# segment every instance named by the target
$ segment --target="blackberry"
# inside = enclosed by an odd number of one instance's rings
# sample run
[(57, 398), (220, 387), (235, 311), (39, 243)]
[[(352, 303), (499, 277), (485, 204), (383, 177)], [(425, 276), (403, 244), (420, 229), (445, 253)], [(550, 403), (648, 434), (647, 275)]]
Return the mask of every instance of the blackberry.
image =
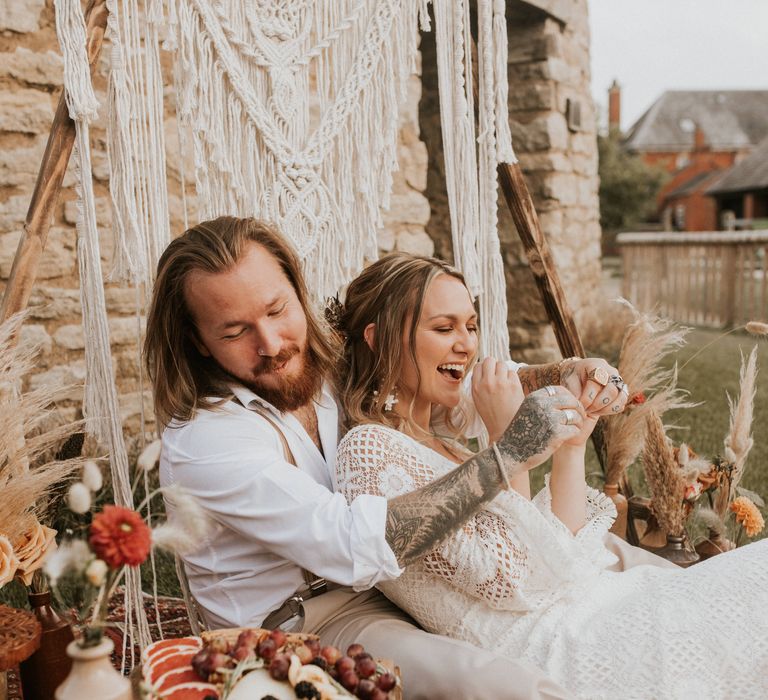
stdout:
[(327, 671), (328, 669), (328, 664), (325, 658), (321, 656), (316, 656), (311, 662), (311, 664), (315, 665), (322, 669), (322, 670)]
[(294, 691), (297, 698), (302, 698), (308, 700), (321, 700), (321, 694), (311, 682), (305, 681), (301, 681), (294, 686)]

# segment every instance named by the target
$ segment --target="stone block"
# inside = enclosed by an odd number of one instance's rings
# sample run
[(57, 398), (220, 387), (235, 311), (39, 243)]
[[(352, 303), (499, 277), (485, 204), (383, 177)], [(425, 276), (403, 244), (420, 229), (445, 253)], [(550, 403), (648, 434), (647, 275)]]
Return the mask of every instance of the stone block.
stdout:
[(136, 306), (136, 293), (134, 289), (115, 286), (108, 286), (105, 290), (105, 296), (108, 312), (111, 314), (131, 314), (135, 312)]
[(408, 192), (400, 194), (392, 194), (390, 201), (390, 206), (388, 210), (383, 212), (383, 221), (385, 226), (390, 226), (394, 224), (417, 224), (423, 226), (428, 223), (430, 216), (430, 204), (426, 197), (417, 191), (413, 190)]
[[(50, 353), (52, 348), (52, 339), (46, 330), (45, 326), (41, 324), (24, 323), (21, 327), (20, 338), (20, 344), (35, 348), (40, 355), (46, 355)], [(41, 359), (38, 355), (38, 364)]]
[(25, 220), (30, 201), (30, 195), (23, 194), (10, 196), (6, 201), (0, 203), (0, 233), (13, 232), (21, 229)]
[(76, 232), (72, 229), (56, 227), (50, 229), (44, 250), (38, 267), (37, 278), (43, 280), (61, 277), (77, 276), (76, 241)]
[(110, 342), (112, 346), (118, 346), (135, 345), (140, 342), (146, 327), (145, 319), (142, 317), (140, 321), (140, 332), (139, 325), (135, 317), (119, 317), (109, 319)]
[(23, 89), (16, 92), (10, 92), (3, 90), (0, 94), (0, 131), (36, 134), (48, 133), (50, 129), (54, 112), (49, 93), (31, 89)]
[(21, 146), (17, 148), (6, 148), (0, 149), (0, 186), (19, 187), (31, 190), (35, 183), (44, 151), (47, 137), (40, 137), (34, 146)]
[(524, 172), (570, 172), (574, 169), (570, 158), (566, 153), (549, 151), (547, 152), (521, 153), (519, 156), (520, 165)]
[[(180, 180), (181, 176), (181, 159), (182, 151), (179, 144), (179, 132), (177, 128), (177, 120), (172, 117), (164, 120), (164, 127), (166, 143), (166, 159), (168, 171), (175, 179)], [(183, 166), (185, 178), (188, 183), (193, 182), (195, 169), (194, 161), (193, 138), (191, 133), (186, 132), (182, 129), (181, 137), (184, 144), (183, 152), (184, 160)]]
[(55, 390), (61, 387), (67, 387), (66, 391), (59, 395), (61, 399), (77, 401), (83, 401), (83, 388), (86, 376), (85, 359), (55, 366), (49, 370), (32, 375), (29, 379), (29, 390), (44, 389)]
[(558, 200), (562, 206), (571, 206), (575, 205), (579, 202), (580, 188), (579, 178), (573, 174), (565, 173), (549, 173), (544, 181), (541, 192), (544, 197)]
[(416, 227), (407, 227), (397, 231), (395, 238), (395, 248), (396, 250), (416, 255), (429, 256), (434, 255), (434, 243), (423, 229)]
[(150, 391), (139, 392), (136, 391), (132, 392), (121, 392), (118, 397), (118, 401), (121, 421), (123, 424), (140, 418), (143, 409), (145, 420), (150, 421), (154, 420), (152, 396)]
[(61, 56), (53, 51), (41, 52), (34, 52), (22, 46), (18, 46), (13, 53), (0, 53), (0, 76), (5, 75), (28, 84), (47, 86), (61, 86), (63, 82), (63, 60)]
[(396, 236), (395, 231), (390, 227), (377, 230), (377, 246), (380, 252), (384, 253), (388, 253), (394, 250)]
[[(101, 227), (107, 227), (111, 225), (111, 207), (109, 199), (105, 197), (96, 197), (95, 201), (96, 217), (97, 225)], [(70, 199), (64, 203), (64, 219), (68, 224), (76, 225), (78, 214), (78, 206), (77, 199)]]
[(85, 345), (84, 340), (84, 332), (81, 324), (66, 324), (59, 327), (53, 334), (53, 342), (59, 347), (68, 350), (78, 350), (83, 349)]
[(568, 130), (564, 115), (554, 112), (550, 112), (528, 121), (523, 121), (516, 119), (510, 120), (510, 125), (512, 136), (513, 145), (517, 153), (523, 153), (552, 150), (566, 150), (568, 143)]
[(45, 4), (45, 0), (4, 0), (0, 5), (0, 30), (8, 30), (19, 33), (33, 32), (39, 29), (39, 16)]
[(549, 110), (554, 109), (556, 103), (555, 94), (555, 83), (547, 81), (538, 81), (540, 82), (525, 83), (519, 84), (511, 89), (509, 93), (509, 103), (511, 111)]
[[(109, 319), (108, 322), (111, 346), (137, 345), (137, 323), (135, 318), (118, 317)], [(85, 347), (83, 327), (81, 323), (61, 325), (53, 334), (53, 341), (58, 346), (67, 350), (80, 350)], [(142, 322), (142, 332), (146, 325)]]
[(421, 192), (425, 191), (427, 186), (428, 154), (426, 144), (419, 140), (408, 145), (400, 144), (398, 147), (398, 161), (400, 168), (405, 180), (410, 187)]
[(78, 318), (81, 313), (79, 290), (47, 286), (35, 285), (31, 294), (29, 308), (31, 318), (44, 321), (54, 320), (61, 321)]

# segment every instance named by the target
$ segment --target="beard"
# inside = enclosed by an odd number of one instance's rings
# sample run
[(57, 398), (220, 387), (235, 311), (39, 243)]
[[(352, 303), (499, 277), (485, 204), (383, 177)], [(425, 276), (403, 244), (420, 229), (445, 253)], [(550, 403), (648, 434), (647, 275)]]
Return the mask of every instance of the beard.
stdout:
[[(301, 351), (298, 347), (294, 346), (282, 350), (277, 356), (263, 359), (262, 364), (248, 377), (242, 377), (230, 374), (239, 382), (276, 408), (280, 412), (293, 411), (307, 404), (319, 393), (322, 382), (322, 377), (315, 357), (309, 350)], [(275, 369), (296, 356), (301, 355), (302, 362), (298, 373), (293, 376), (281, 376), (273, 373)], [(262, 379), (267, 373), (271, 375), (268, 384)]]

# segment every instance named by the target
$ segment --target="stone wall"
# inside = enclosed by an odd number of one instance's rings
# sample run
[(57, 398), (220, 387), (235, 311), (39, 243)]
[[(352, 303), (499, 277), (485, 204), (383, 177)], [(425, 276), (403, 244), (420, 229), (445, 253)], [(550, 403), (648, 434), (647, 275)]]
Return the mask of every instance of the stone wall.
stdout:
[[(589, 32), (587, 20), (587, 0), (575, 0), (570, 3), (567, 23), (522, 1), (507, 2), (509, 37), (509, 105), (513, 144), (555, 260), (567, 298), (578, 319), (594, 300), (600, 278), (600, 240), (595, 112), (589, 89)], [(500, 234), (508, 288), (510, 341), (513, 357), (530, 362), (547, 361), (560, 358), (555, 341), (515, 227), (500, 197)], [(451, 260), (450, 224), (444, 182), (437, 88), (434, 37), (429, 34), (422, 35), (423, 89), (420, 111), (422, 132), (430, 154), (427, 193), (433, 211), (427, 228), (439, 255)], [(568, 124), (568, 111), (571, 104), (579, 104), (581, 125)]]
[[(52, 0), (4, 0), (0, 5), (0, 293), (6, 286), (62, 84), (63, 67), (55, 32)], [(40, 354), (36, 372), (30, 379), (31, 387), (52, 386), (56, 381), (75, 385), (60, 404), (67, 415), (74, 416), (79, 408), (85, 371), (76, 260), (76, 208), (73, 174), (67, 174), (37, 276), (23, 335), (39, 344)], [(425, 195), (427, 158), (426, 146), (419, 138), (418, 107), (422, 82), (415, 75), (410, 81), (408, 105), (403, 114), (398, 151), (400, 170), (395, 173), (392, 203), (380, 235), (381, 251), (401, 250), (431, 254), (434, 248), (424, 229), (431, 212)], [(142, 320), (137, 310), (137, 291), (109, 284), (107, 294), (113, 355), (123, 421), (129, 433), (139, 431), (142, 403), (147, 427), (153, 426), (150, 396), (145, 377), (141, 376), (136, 332)], [(111, 232), (104, 123), (102, 118), (92, 128), (93, 164), (105, 277), (110, 269)], [(167, 114), (168, 168), (172, 233), (176, 235), (184, 229), (179, 174), (180, 168), (176, 125), (172, 114)], [(105, 104), (108, 46), (104, 46), (95, 83), (101, 104)], [(184, 163), (187, 179), (193, 172), (192, 162)], [(189, 221), (196, 221), (192, 210)]]

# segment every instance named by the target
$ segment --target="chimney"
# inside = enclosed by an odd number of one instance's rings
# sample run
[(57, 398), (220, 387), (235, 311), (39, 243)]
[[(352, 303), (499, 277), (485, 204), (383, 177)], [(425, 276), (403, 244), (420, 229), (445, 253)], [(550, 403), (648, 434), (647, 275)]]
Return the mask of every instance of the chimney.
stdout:
[(617, 81), (614, 78), (613, 82), (608, 91), (609, 100), (608, 121), (609, 130), (620, 130), (621, 104), (621, 89)]
[(697, 124), (695, 128), (694, 135), (694, 145), (693, 152), (700, 152), (708, 150), (708, 147), (705, 134), (702, 128)]

